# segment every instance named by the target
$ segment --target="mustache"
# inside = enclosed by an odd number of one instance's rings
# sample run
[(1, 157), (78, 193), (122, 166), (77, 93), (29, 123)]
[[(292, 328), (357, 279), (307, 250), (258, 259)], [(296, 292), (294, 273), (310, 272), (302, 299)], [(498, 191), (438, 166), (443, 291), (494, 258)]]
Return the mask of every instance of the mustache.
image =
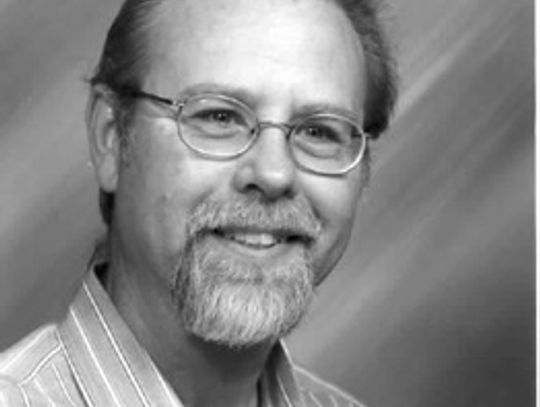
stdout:
[(188, 238), (195, 238), (205, 233), (217, 231), (240, 230), (246, 231), (251, 230), (274, 233), (285, 236), (292, 236), (308, 241), (312, 241), (318, 238), (322, 229), (322, 224), (305, 198), (300, 197), (269, 202), (257, 195), (246, 195), (224, 200), (207, 199), (196, 206), (188, 218), (186, 225)]

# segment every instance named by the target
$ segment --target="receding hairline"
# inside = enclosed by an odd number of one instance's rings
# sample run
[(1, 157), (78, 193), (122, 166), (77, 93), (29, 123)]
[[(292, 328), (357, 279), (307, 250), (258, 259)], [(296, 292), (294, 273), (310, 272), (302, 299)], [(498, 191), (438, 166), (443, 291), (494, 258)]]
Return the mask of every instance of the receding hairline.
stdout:
[[(139, 67), (139, 86), (152, 88), (153, 82), (148, 83), (147, 80), (152, 78), (151, 74), (159, 62), (169, 57), (169, 52), (173, 49), (170, 44), (189, 38), (189, 33), (201, 33), (198, 28), (207, 24), (211, 27), (212, 19), (219, 19), (228, 15), (232, 3), (240, 6), (240, 10), (248, 8), (253, 4), (253, 0), (230, 1), (226, 0), (205, 0), (211, 4), (217, 4), (218, 12), (212, 13), (205, 13), (205, 7), (200, 7), (202, 0), (150, 0), (154, 5), (146, 17), (145, 26), (141, 46), (144, 50)], [(367, 62), (366, 47), (351, 18), (342, 4), (337, 0), (262, 0), (261, 3), (265, 3), (269, 6), (298, 5), (308, 6), (317, 3), (324, 7), (317, 11), (325, 17), (328, 13), (328, 7), (332, 7), (331, 14), (336, 16), (332, 21), (335, 30), (341, 31), (348, 38), (346, 42), (357, 49), (358, 55), (359, 72), (362, 77), (360, 93), (365, 95), (368, 91), (369, 74), (367, 70)], [(308, 35), (316, 35), (317, 19), (315, 22), (308, 25)], [(174, 89), (167, 97), (177, 97), (178, 89)], [(252, 17), (265, 12), (257, 8)], [(182, 22), (184, 18), (189, 21), (185, 29)], [(297, 17), (300, 22), (304, 16), (300, 13)], [(364, 106), (367, 99), (363, 97), (361, 102)], [(206, 18), (210, 14), (210, 21)], [(327, 19), (321, 20), (323, 24)], [(206, 35), (204, 30), (202, 36)], [(177, 49), (182, 50), (181, 46)]]
[[(169, 12), (171, 6), (172, 7), (189, 6), (190, 3), (197, 5), (206, 0), (148, 0), (151, 5), (147, 10), (150, 12), (146, 15), (145, 22), (148, 28), (160, 27), (159, 17), (167, 18), (174, 14)], [(344, 13), (345, 16), (354, 29), (354, 25), (346, 11), (346, 7), (341, 0), (261, 0), (265, 1), (271, 5), (277, 5), (287, 3), (313, 3), (317, 2), (323, 4), (330, 4), (335, 6)], [(223, 12), (227, 12), (227, 8), (233, 7), (234, 3), (238, 5), (239, 1), (232, 2), (231, 0), (210, 0), (214, 6), (220, 6), (215, 3), (221, 2), (224, 7), (221, 7)], [(253, 4), (253, 1), (262, 1), (260, 0), (243, 0), (247, 4)], [(177, 24), (183, 24), (180, 20)], [(184, 10), (189, 12), (189, 9)]]

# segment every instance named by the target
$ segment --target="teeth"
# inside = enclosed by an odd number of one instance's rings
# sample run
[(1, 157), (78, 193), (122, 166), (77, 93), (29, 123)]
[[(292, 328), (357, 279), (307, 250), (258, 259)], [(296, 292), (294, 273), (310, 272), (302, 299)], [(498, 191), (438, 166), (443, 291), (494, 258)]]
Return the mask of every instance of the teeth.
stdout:
[(269, 247), (279, 243), (279, 239), (277, 239), (274, 235), (267, 233), (229, 233), (224, 236), (230, 239), (245, 244), (255, 246), (260, 246)]

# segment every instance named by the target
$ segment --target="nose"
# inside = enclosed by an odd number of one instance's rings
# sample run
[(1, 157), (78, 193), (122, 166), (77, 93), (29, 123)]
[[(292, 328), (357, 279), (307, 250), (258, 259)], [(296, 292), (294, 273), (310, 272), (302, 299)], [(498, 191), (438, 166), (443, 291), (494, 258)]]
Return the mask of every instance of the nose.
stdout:
[(288, 130), (281, 126), (267, 125), (260, 128), (258, 137), (254, 144), (239, 160), (234, 180), (235, 186), (240, 192), (246, 192), (259, 191), (266, 199), (275, 200), (284, 196), (293, 196), (295, 187), (296, 166), (291, 155), (287, 139)]

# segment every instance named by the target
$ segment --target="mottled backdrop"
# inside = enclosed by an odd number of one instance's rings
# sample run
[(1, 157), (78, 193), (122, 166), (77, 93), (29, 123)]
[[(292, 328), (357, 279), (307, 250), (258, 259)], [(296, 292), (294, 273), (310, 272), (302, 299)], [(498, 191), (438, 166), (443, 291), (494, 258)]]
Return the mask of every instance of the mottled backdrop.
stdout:
[[(526, 407), (534, 405), (534, 173), (533, 0), (392, 0), (384, 15), (399, 59), (402, 96), (392, 131), (375, 146), (373, 180), (361, 207), (348, 254), (322, 290), (313, 312), (289, 342), (298, 360), (345, 387), (372, 407)], [(98, 216), (95, 189), (87, 162), (83, 116), (87, 77), (97, 59), (106, 29), (119, 5), (119, 0), (0, 0), (0, 349), (8, 345), (41, 322), (60, 316), (81, 277), (93, 243), (102, 231)]]

